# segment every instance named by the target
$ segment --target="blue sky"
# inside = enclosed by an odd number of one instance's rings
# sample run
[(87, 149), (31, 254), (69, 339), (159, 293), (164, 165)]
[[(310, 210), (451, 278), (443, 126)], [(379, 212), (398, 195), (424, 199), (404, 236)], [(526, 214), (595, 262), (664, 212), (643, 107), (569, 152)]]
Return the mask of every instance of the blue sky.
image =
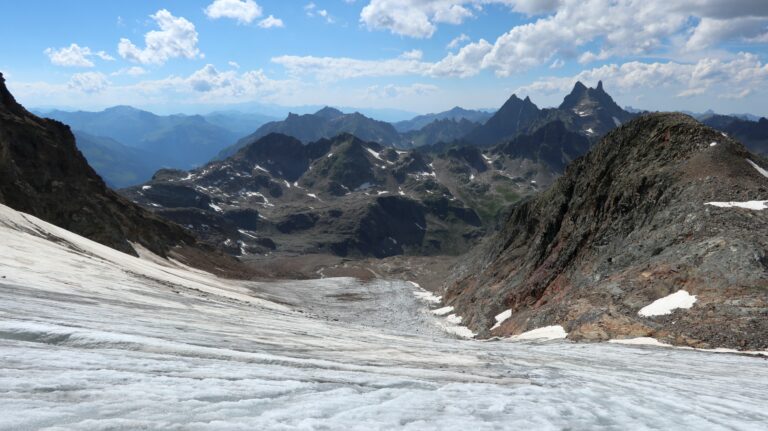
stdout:
[(230, 107), (257, 110), (260, 104), (289, 106), (316, 105), (397, 109), (420, 113), (443, 110), (458, 105), (470, 108), (498, 108), (514, 91), (545, 107), (558, 104), (577, 79), (594, 86), (599, 78), (619, 103), (647, 109), (740, 112), (768, 115), (768, 65), (768, 2), (756, 0), (645, 0), (321, 0), (309, 1), (225, 0), (128, 2), (29, 0), (4, 4), (0, 20), (0, 68), (18, 99), (27, 106), (96, 109), (124, 103), (161, 112), (197, 112)]

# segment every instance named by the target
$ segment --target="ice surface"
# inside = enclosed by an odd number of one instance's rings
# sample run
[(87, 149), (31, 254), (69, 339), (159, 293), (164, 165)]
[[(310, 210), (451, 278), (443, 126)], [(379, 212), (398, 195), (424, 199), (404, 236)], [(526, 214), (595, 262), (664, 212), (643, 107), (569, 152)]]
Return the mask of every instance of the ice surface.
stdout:
[(692, 307), (696, 301), (696, 295), (690, 295), (686, 290), (679, 290), (677, 292), (656, 300), (638, 311), (638, 315), (645, 317), (664, 315), (670, 314), (675, 310), (680, 308), (684, 309), (688, 309)]
[(768, 368), (763, 358), (618, 344), (530, 343), (459, 340), (434, 330), (438, 320), (413, 293), (416, 286), (398, 281), (362, 283), (349, 278), (262, 283), (227, 280), (140, 252), (144, 258), (135, 258), (97, 244), (0, 205), (0, 430), (66, 429), (281, 430), (303, 429), (405, 430), (585, 429), (763, 429), (768, 419)]

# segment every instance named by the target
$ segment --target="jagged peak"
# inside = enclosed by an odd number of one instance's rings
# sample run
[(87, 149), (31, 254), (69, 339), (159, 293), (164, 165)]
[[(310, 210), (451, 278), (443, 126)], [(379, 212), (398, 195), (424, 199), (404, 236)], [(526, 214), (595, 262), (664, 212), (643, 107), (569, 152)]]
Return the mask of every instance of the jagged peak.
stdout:
[(604, 92), (603, 84), (602, 80), (599, 80), (596, 89), (597, 91)]

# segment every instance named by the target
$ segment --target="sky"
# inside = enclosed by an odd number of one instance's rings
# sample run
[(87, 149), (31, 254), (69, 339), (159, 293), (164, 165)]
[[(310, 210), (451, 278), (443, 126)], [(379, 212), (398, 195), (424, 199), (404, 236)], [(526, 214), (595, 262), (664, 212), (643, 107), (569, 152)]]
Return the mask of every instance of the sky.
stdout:
[(512, 94), (529, 97), (540, 106), (557, 106), (578, 80), (592, 87), (600, 80), (620, 105), (652, 110), (681, 110), (768, 115), (768, 0), (204, 0), (177, 0), (106, 2), (102, 0), (29, 0), (4, 3), (0, 23), (0, 69), (18, 100), (27, 107), (96, 110), (115, 105), (131, 105), (161, 113), (189, 113), (222, 109), (259, 110), (260, 106), (322, 105), (400, 110), (415, 113), (438, 112), (456, 106), (479, 109), (499, 107)]

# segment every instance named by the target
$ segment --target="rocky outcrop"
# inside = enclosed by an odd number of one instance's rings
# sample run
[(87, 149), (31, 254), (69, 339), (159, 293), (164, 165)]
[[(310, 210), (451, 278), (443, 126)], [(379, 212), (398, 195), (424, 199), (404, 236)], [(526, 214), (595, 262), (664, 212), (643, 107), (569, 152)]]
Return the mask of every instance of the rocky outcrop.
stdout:
[(4, 79), (0, 76), (0, 202), (17, 210), (31, 214), (56, 225), (126, 253), (136, 254), (130, 243), (137, 243), (160, 255), (166, 255), (172, 247), (184, 244), (190, 245), (195, 243), (195, 239), (180, 227), (154, 215), (108, 189), (104, 182), (88, 164), (76, 147), (74, 138), (68, 126), (54, 120), (40, 118), (32, 114), (17, 103), (6, 87)]
[[(672, 344), (702, 347), (724, 347), (759, 350), (768, 348), (768, 211), (762, 210), (768, 197), (767, 165), (764, 160), (749, 153), (740, 143), (681, 114), (648, 114), (611, 132), (584, 157), (572, 163), (550, 189), (513, 207), (501, 230), (458, 269), (443, 298), (482, 336), (515, 334), (550, 325), (562, 325), (573, 340), (606, 340), (616, 338), (653, 337)], [(657, 300), (682, 290), (696, 297), (693, 307), (673, 309), (665, 315), (641, 315), (640, 310)], [(494, 329), (494, 316), (510, 309), (510, 317)], [(741, 208), (735, 203), (753, 201)]]

